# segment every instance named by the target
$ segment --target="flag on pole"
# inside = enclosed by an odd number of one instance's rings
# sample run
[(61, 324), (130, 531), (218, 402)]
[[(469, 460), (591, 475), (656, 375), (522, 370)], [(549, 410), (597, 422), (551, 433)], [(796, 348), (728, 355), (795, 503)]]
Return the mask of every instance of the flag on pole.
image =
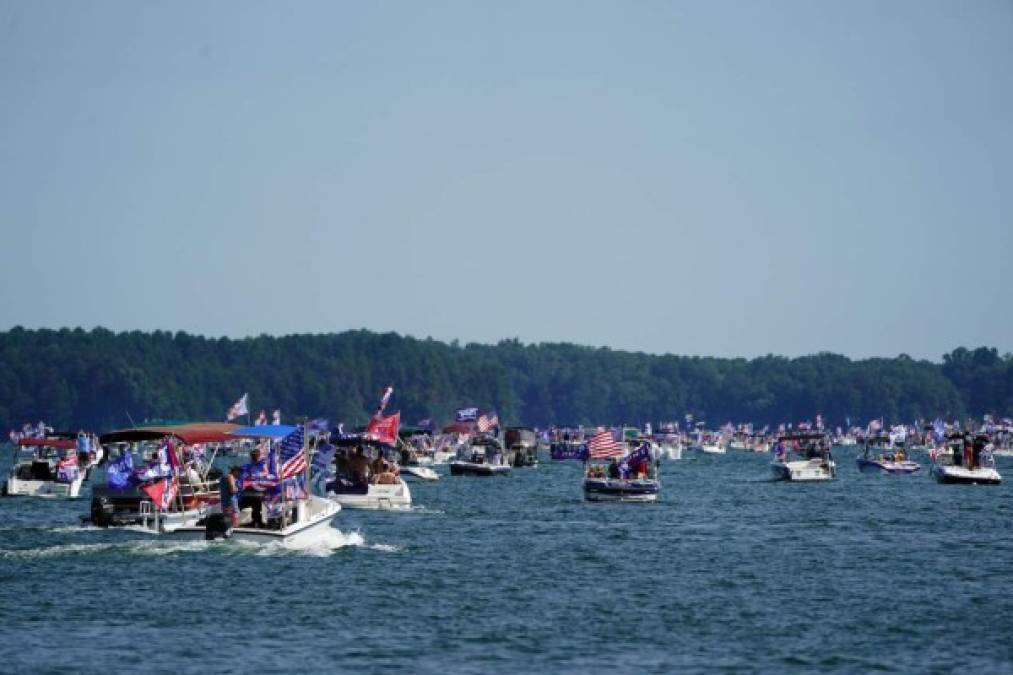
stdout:
[(141, 488), (160, 511), (167, 511), (171, 504), (176, 492), (176, 488), (174, 480), (170, 476), (156, 481), (142, 485)]
[(478, 431), (481, 433), (485, 433), (494, 428), (499, 426), (498, 415), (494, 412), (486, 412), (478, 417), (477, 424)]
[(389, 401), (393, 391), (393, 386), (388, 386), (382, 393), (380, 402), (374, 414), (375, 418), (382, 415)]
[(280, 444), (280, 453), (281, 467), (280, 476), (282, 480), (296, 476), (305, 471), (306, 463), (304, 448), (304, 429), (300, 425), (294, 432), (283, 438)]
[(623, 452), (622, 446), (616, 442), (611, 431), (604, 430), (593, 435), (587, 443), (590, 459), (604, 459), (621, 456)]
[(227, 421), (230, 421), (236, 418), (249, 413), (248, 408), (248, 394), (244, 393), (241, 398), (232, 405), (227, 412)]
[(254, 423), (254, 426), (262, 426), (267, 425), (267, 416), (265, 410), (261, 410), (258, 414)]
[(65, 457), (58, 462), (56, 480), (59, 482), (68, 483), (72, 482), (78, 477), (79, 473), (78, 456), (76, 451), (70, 451)]
[(380, 442), (389, 445), (395, 445), (397, 441), (400, 417), (400, 413), (398, 412), (390, 416), (386, 417), (375, 417), (371, 419), (366, 429), (366, 433), (375, 435)]

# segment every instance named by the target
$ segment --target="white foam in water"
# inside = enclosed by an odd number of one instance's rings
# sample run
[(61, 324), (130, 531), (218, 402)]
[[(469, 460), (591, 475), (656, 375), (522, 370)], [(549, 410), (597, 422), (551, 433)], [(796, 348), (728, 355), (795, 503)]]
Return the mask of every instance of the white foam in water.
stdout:
[(403, 550), (403, 547), (395, 545), (385, 544), (374, 544), (367, 547), (372, 550), (380, 551), (385, 552), (399, 552)]
[(69, 544), (31, 549), (0, 550), (0, 558), (7, 559), (25, 559), (40, 558), (70, 554), (87, 553), (94, 553), (114, 548), (118, 544), (110, 543), (100, 543), (96, 544)]
[(103, 528), (88, 524), (82, 524), (84, 525), (66, 526), (62, 526), (49, 528), (49, 532), (60, 533), (77, 533), (100, 532), (108, 531), (104, 528)]

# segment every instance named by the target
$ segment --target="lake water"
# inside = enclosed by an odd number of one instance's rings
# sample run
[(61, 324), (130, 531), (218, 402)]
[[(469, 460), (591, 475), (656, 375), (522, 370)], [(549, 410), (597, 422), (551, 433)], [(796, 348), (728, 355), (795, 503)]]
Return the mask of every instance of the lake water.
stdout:
[[(182, 544), (132, 531), (82, 528), (76, 524), (88, 507), (88, 487), (79, 501), (0, 499), (0, 672), (216, 672), (269, 670), (439, 673), (600, 672), (1013, 672), (1013, 508), (1009, 483), (996, 487), (942, 486), (929, 479), (924, 454), (922, 476), (864, 476), (855, 469), (854, 453), (838, 450), (839, 481), (806, 485), (769, 482), (768, 456), (733, 452), (724, 456), (693, 455), (663, 465), (662, 499), (654, 505), (594, 504), (582, 500), (579, 464), (549, 462), (499, 478), (451, 477), (412, 485), (415, 508), (408, 513), (342, 511), (329, 545), (303, 551), (219, 542)], [(999, 471), (1013, 481), (1013, 461), (1000, 458)]]

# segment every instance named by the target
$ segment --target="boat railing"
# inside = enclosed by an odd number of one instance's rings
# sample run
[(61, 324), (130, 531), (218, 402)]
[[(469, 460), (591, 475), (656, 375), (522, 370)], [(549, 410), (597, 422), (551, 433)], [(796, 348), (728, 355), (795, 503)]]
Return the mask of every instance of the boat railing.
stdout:
[(147, 529), (152, 529), (153, 525), (148, 522), (153, 520), (153, 524), (157, 526), (157, 514), (154, 507), (154, 503), (149, 500), (142, 500), (139, 505), (139, 517), (141, 526)]

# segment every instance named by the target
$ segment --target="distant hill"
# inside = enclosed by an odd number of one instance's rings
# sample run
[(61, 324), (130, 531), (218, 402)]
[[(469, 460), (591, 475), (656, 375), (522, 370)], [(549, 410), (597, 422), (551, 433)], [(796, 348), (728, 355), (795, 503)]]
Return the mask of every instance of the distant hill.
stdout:
[(856, 360), (828, 353), (796, 358), (769, 356), (749, 360), (652, 355), (564, 344), (525, 345), (510, 339), (495, 345), (459, 345), (359, 330), (337, 334), (231, 339), (212, 339), (180, 333), (67, 329), (31, 330), (16, 328), (0, 333), (0, 424), (9, 429), (40, 418), (61, 428), (109, 429), (152, 418), (222, 419), (227, 408), (244, 392), (249, 392), (251, 411), (281, 409), (287, 419), (304, 414), (362, 424), (388, 383), (396, 387), (390, 410), (401, 409), (404, 424), (431, 417), (438, 423), (446, 421), (457, 407), (472, 405), (497, 409), (504, 423), (639, 423), (681, 419), (686, 412), (715, 425), (731, 420), (762, 424), (811, 419), (819, 412), (833, 425), (883, 416), (895, 422), (979, 414), (1013, 415), (1013, 358), (990, 348), (958, 349), (944, 356), (941, 364), (899, 357)]

